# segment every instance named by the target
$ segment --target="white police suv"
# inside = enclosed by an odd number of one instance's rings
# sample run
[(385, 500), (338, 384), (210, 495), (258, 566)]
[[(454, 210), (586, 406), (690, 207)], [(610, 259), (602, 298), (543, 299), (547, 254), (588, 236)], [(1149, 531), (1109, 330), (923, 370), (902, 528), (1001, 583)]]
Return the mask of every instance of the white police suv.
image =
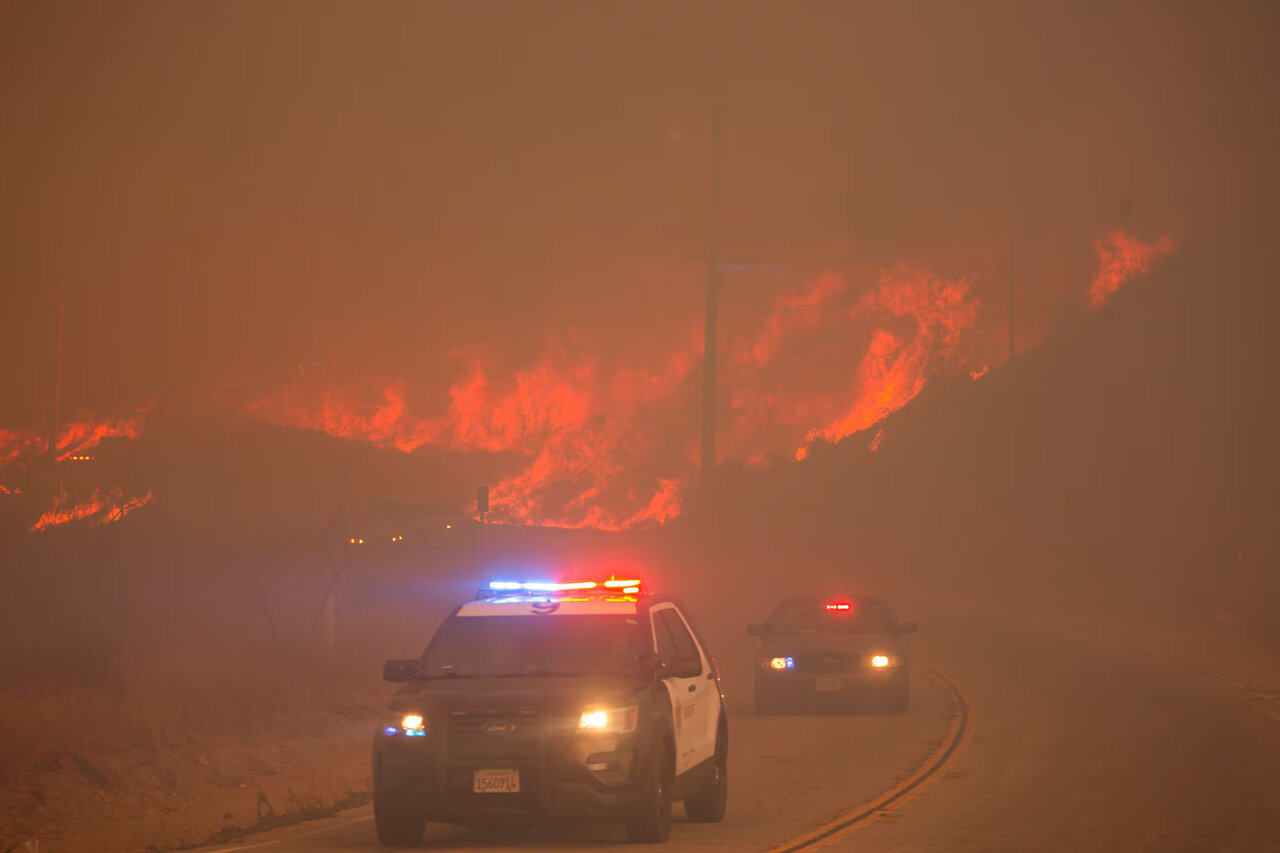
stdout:
[(727, 801), (728, 722), (716, 667), (684, 607), (674, 599), (645, 592), (637, 579), (562, 582), (493, 581), (475, 600), (456, 608), (437, 631), (420, 659), (386, 661), (384, 679), (404, 683), (391, 702), (388, 718), (374, 735), (373, 759), (375, 821), (379, 840), (388, 845), (420, 842), (427, 820), (460, 824), (502, 821), (560, 823), (597, 819), (619, 819), (631, 841), (661, 842), (669, 836), (672, 802), (683, 801), (690, 821), (722, 821)]

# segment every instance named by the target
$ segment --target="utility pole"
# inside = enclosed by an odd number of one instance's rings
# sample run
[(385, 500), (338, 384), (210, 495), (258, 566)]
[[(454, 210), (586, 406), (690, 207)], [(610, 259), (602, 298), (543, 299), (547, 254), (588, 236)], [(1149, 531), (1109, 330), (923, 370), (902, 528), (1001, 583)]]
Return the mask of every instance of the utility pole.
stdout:
[(1013, 268), (1013, 216), (1011, 207), (1007, 214), (1006, 233), (1006, 267), (1007, 301), (1008, 343), (1009, 348), (1008, 357), (1009, 364), (1012, 366), (1016, 358), (1015, 311), (1015, 294)]
[(712, 124), (711, 181), (709, 204), (709, 242), (704, 337), (702, 431), (701, 442), (701, 471), (702, 489), (704, 496), (709, 492), (716, 464), (716, 433), (718, 350), (717, 337), (720, 283), (720, 197), (723, 137), (723, 84), (717, 81), (714, 93)]
[(62, 388), (64, 325), (64, 295), (60, 289), (58, 295), (57, 318), (57, 328), (55, 354), (54, 400), (51, 429), (49, 441), (49, 452), (55, 459), (57, 454), (57, 440), (60, 429), (60, 413)]

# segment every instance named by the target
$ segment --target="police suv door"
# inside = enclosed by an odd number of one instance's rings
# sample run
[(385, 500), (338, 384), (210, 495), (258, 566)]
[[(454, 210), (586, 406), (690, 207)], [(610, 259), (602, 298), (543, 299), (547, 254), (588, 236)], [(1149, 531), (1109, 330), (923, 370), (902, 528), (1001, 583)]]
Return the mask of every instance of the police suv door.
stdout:
[(692, 677), (669, 676), (662, 678), (670, 696), (676, 737), (676, 773), (680, 774), (714, 755), (715, 731), (719, 716), (719, 693), (714, 678), (707, 678), (712, 672), (709, 661), (698, 646), (682, 616), (671, 602), (661, 602), (650, 609), (656, 652), (661, 660), (668, 662), (694, 659), (698, 661), (698, 674)]

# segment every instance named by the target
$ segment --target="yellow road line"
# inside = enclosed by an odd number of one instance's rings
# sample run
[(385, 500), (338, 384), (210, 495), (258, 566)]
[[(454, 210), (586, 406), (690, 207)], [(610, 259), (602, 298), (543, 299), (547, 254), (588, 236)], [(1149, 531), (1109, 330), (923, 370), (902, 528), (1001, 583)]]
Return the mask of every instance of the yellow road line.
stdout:
[(771, 848), (769, 853), (797, 853), (815, 850), (833, 843), (865, 825), (891, 808), (898, 807), (922, 791), (953, 762), (973, 732), (975, 711), (960, 687), (933, 665), (926, 662), (919, 662), (928, 672), (951, 691), (957, 712), (953, 717), (946, 736), (915, 772), (897, 785), (817, 828)]

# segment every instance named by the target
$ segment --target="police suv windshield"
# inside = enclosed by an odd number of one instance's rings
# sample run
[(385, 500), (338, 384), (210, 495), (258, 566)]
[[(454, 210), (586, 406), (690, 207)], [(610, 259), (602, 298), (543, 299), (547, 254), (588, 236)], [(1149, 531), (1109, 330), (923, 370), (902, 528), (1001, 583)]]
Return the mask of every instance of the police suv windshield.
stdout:
[(512, 616), (455, 617), (445, 622), (424, 653), (425, 664), (421, 671), (425, 677), (487, 677), (624, 675), (640, 673), (641, 657), (652, 650), (638, 616), (597, 615), (550, 616)]
[(805, 600), (784, 601), (765, 622), (765, 628), (771, 633), (836, 632), (840, 633), (877, 632), (890, 632), (893, 628), (893, 618), (887, 608), (876, 600), (855, 600), (847, 602), (839, 609), (829, 609), (828, 603), (821, 601)]

